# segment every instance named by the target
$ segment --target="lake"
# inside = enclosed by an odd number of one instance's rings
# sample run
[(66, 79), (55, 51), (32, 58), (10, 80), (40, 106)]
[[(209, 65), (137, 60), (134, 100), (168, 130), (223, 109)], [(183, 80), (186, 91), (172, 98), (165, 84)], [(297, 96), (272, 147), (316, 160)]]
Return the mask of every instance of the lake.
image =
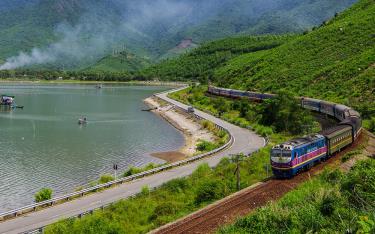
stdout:
[[(30, 204), (34, 201), (34, 193), (44, 187), (52, 188), (55, 196), (73, 191), (78, 187), (97, 179), (102, 174), (114, 172), (112, 168), (114, 163), (118, 164), (119, 173), (124, 171), (130, 166), (143, 166), (148, 163), (164, 163), (164, 161), (150, 156), (150, 153), (176, 150), (185, 144), (183, 135), (161, 118), (150, 112), (145, 112), (140, 110), (146, 107), (142, 100), (156, 92), (167, 90), (169, 87), (113, 85), (106, 85), (101, 89), (96, 89), (94, 85), (65, 84), (61, 85), (11, 84), (0, 84), (0, 94), (14, 95), (17, 104), (24, 106), (24, 109), (15, 109), (10, 111), (4, 108), (0, 108), (0, 169), (1, 173), (0, 188), (0, 212)], [(88, 123), (84, 126), (78, 125), (78, 119), (83, 116), (88, 117)]]

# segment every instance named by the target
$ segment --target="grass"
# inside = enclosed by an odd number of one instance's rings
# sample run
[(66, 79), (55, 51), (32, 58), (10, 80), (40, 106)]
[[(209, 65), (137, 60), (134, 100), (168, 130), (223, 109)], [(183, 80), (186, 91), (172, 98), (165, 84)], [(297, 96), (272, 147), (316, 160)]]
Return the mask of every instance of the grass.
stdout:
[(367, 160), (358, 162), (351, 170), (348, 174), (344, 174), (338, 170), (327, 170), (321, 175), (303, 184), (283, 197), (280, 201), (272, 203), (237, 221), (232, 225), (222, 228), (218, 233), (224, 234), (235, 233), (375, 233), (375, 196), (374, 198), (375, 190), (374, 182), (375, 176), (375, 161), (367, 158)]
[[(203, 164), (198, 167), (192, 175), (185, 178), (175, 179), (164, 184), (159, 188), (152, 190), (148, 188), (143, 188), (141, 193), (135, 197), (117, 202), (101, 211), (95, 211), (94, 214), (85, 216), (80, 219), (73, 219), (63, 220), (47, 227), (45, 233), (145, 233), (155, 228), (184, 216), (205, 206), (236, 191), (236, 179), (234, 173), (236, 166), (230, 159), (225, 158), (214, 168), (210, 168), (207, 164)], [(259, 152), (254, 154), (250, 157), (245, 158), (241, 163), (241, 189), (267, 178), (267, 173), (264, 166), (268, 164), (269, 158), (268, 153), (271, 147), (266, 147)]]

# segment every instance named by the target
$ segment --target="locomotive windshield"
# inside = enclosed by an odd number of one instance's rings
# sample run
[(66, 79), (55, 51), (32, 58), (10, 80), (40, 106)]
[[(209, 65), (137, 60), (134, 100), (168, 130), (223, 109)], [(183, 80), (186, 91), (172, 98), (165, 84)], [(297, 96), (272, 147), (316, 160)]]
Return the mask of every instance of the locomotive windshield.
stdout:
[(291, 157), (291, 151), (289, 150), (283, 150), (277, 149), (273, 149), (271, 153), (271, 157)]

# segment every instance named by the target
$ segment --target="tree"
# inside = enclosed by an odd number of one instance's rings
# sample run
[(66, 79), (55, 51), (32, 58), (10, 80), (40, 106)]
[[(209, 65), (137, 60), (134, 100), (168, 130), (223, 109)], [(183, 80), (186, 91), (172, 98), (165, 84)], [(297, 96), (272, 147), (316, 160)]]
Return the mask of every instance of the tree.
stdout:
[(52, 189), (48, 188), (44, 188), (42, 189), (36, 193), (35, 194), (35, 202), (40, 202), (48, 200), (52, 198), (52, 193), (53, 193)]
[(284, 131), (293, 134), (300, 134), (309, 132), (310, 129), (309, 126), (313, 126), (313, 119), (309, 112), (301, 107), (297, 99), (290, 93), (284, 90), (283, 90), (278, 93), (276, 97), (271, 99), (266, 100), (260, 105), (260, 109), (261, 117), (260, 122), (262, 125), (273, 126), (277, 132), (282, 132)]

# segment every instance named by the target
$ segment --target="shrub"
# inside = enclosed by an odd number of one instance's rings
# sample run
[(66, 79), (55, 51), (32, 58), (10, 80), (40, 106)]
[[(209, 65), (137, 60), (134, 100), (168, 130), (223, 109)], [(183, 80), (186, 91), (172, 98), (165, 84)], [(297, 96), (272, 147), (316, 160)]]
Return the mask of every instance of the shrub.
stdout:
[(112, 175), (108, 174), (105, 174), (101, 176), (100, 175), (99, 184), (104, 184), (114, 180), (114, 177)]
[(131, 167), (126, 171), (124, 172), (123, 176), (125, 177), (129, 176), (142, 172), (142, 169), (135, 167)]
[(217, 145), (211, 142), (210, 142), (203, 140), (199, 143), (198, 143), (196, 148), (198, 151), (205, 152), (214, 150), (217, 146)]
[(150, 194), (150, 190), (148, 186), (146, 185), (142, 187), (141, 194), (145, 196), (149, 195)]
[(191, 186), (186, 178), (176, 178), (178, 179), (174, 179), (162, 185), (162, 188), (166, 189), (170, 192), (181, 192), (185, 190)]
[(154, 212), (150, 215), (149, 220), (152, 221), (157, 221), (155, 222), (159, 225), (162, 225), (168, 222), (170, 218), (168, 217), (172, 217), (181, 209), (181, 205), (177, 203), (173, 202), (166, 202), (159, 204), (154, 210)]
[(359, 208), (370, 209), (374, 209), (375, 205), (375, 160), (367, 160), (359, 162), (353, 167), (344, 181), (342, 185), (342, 189), (349, 194), (350, 199), (353, 204)]
[(224, 196), (224, 184), (218, 181), (206, 181), (201, 184), (197, 189), (197, 193), (195, 198), (195, 202), (196, 204), (200, 204), (205, 202), (209, 202), (220, 198)]
[(371, 117), (373, 118), (364, 121), (364, 127), (370, 131), (374, 133), (375, 133), (375, 117)]
[(36, 193), (35, 194), (35, 202), (40, 202), (48, 200), (52, 198), (52, 193), (53, 193), (52, 189), (48, 188), (44, 188), (42, 189)]

